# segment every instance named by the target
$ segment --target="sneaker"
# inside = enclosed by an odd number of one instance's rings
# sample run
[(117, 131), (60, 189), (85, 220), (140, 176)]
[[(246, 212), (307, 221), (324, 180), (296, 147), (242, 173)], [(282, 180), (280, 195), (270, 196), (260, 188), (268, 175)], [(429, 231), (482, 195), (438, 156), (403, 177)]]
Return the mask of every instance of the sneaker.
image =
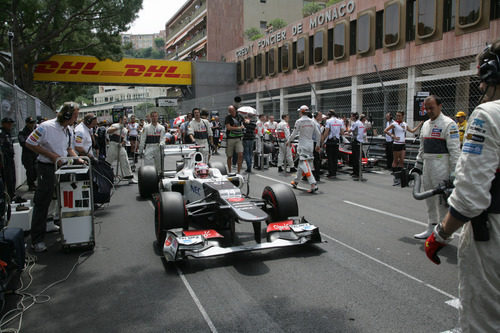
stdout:
[(297, 172), (297, 169), (294, 167), (290, 168), (290, 171), (288, 172), (292, 173)]
[(137, 184), (138, 182), (138, 181), (132, 178), (133, 179), (129, 179), (129, 184)]
[(278, 172), (283, 172), (283, 169), (280, 165), (278, 168)]
[(401, 183), (399, 179), (394, 179), (394, 181), (392, 185), (393, 186), (399, 186)]
[(252, 173), (251, 169), (246, 169), (246, 171), (245, 169), (246, 173)]
[(43, 241), (35, 244), (32, 244), (31, 247), (34, 251), (35, 253), (39, 253), (47, 251), (47, 248), (44, 242)]
[(297, 188), (298, 184), (293, 180), (292, 179), (291, 183), (290, 183), (293, 188)]
[(416, 239), (427, 239), (432, 233), (434, 228), (433, 224), (432, 226), (429, 226), (427, 230), (421, 233), (417, 234), (416, 233), (413, 237)]
[(46, 228), (46, 232), (55, 232), (60, 230), (60, 227), (55, 224), (54, 221), (50, 221), (48, 222), (47, 223)]
[(318, 191), (319, 189), (319, 187), (318, 186), (314, 186), (314, 187), (307, 191), (307, 192), (312, 194)]

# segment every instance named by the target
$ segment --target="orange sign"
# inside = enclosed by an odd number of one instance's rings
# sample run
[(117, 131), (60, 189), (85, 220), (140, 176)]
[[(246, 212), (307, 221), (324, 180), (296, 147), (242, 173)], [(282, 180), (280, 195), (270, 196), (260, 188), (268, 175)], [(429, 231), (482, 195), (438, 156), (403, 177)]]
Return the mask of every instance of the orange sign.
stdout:
[(101, 61), (94, 57), (86, 56), (54, 55), (48, 60), (40, 63), (35, 67), (34, 76), (34, 81), (67, 82), (100, 83), (116, 84), (139, 85), (192, 85), (191, 62), (125, 58), (118, 62), (109, 60)]

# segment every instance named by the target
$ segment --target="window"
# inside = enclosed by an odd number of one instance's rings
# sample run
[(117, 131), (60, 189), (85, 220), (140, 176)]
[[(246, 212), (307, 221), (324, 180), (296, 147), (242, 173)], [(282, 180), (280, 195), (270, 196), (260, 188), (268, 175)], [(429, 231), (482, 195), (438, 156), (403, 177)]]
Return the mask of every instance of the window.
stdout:
[(306, 37), (302, 37), (297, 39), (296, 46), (296, 54), (297, 68), (300, 69), (305, 67), (306, 63), (306, 54), (307, 50), (306, 45)]
[(242, 67), (242, 61), (238, 61), (237, 64), (236, 74), (237, 76), (237, 81), (238, 83), (243, 82)]
[(383, 47), (384, 26), (384, 10), (381, 10), (376, 12), (375, 23), (375, 49), (379, 49)]
[(399, 2), (395, 2), (390, 4), (385, 7), (384, 16), (384, 45), (389, 47), (394, 46), (398, 44), (400, 39), (400, 6)]
[(251, 57), (244, 60), (245, 74), (245, 80), (250, 81), (253, 79), (252, 67), (252, 57)]
[(349, 46), (350, 46), (349, 53), (351, 55), (355, 55), (356, 53), (356, 36), (357, 26), (357, 22), (358, 21), (354, 20), (350, 22), (350, 26), (349, 30), (350, 34), (349, 39), (350, 37)]
[(456, 4), (456, 0), (444, 0), (444, 7), (443, 28), (443, 32), (447, 32), (455, 29), (455, 20)]
[(261, 53), (255, 56), (255, 69), (256, 73), (255, 77), (260, 78), (264, 77), (263, 76), (263, 54)]
[(490, 9), (490, 20), (492, 20), (500, 18), (500, 0), (491, 0)]
[(334, 49), (334, 59), (340, 59), (344, 58), (345, 54), (346, 30), (346, 24), (347, 23), (343, 22), (335, 25), (333, 29)]
[(269, 50), (268, 55), (269, 75), (271, 75), (272, 76), (276, 74), (277, 63), (276, 48), (273, 48)]
[(417, 33), (419, 38), (426, 38), (431, 36), (435, 33), (436, 29), (437, 0), (417, 0)]
[(282, 46), (281, 49), (281, 68), (282, 72), (288, 72), (290, 69), (290, 54), (291, 50), (290, 43), (285, 42)]
[(260, 28), (262, 29), (266, 29), (267, 27), (267, 21), (260, 21)]
[(371, 18), (368, 12), (359, 16), (357, 24), (357, 53), (361, 54), (370, 51), (370, 38), (371, 32), (370, 34)]
[(415, 39), (416, 16), (416, 0), (407, 0), (406, 11), (406, 41), (414, 41)]
[(332, 28), (327, 31), (327, 59), (328, 61), (333, 60), (333, 28)]
[(474, 0), (458, 0), (458, 22), (459, 26), (463, 28), (475, 25), (480, 22), (482, 11), (482, 1)]
[(315, 32), (314, 36), (313, 45), (313, 54), (314, 64), (320, 64), (324, 62), (324, 48), (325, 36), (325, 32), (324, 30), (320, 30)]

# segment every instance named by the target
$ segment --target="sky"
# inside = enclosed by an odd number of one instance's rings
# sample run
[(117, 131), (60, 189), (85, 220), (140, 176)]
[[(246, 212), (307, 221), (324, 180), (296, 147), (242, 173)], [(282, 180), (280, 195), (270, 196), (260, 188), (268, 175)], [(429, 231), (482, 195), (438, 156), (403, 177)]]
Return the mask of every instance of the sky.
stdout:
[(165, 24), (178, 10), (187, 0), (143, 0), (142, 9), (138, 12), (138, 17), (131, 25), (131, 29), (126, 33), (133, 34), (146, 34), (159, 33), (160, 31), (165, 29)]

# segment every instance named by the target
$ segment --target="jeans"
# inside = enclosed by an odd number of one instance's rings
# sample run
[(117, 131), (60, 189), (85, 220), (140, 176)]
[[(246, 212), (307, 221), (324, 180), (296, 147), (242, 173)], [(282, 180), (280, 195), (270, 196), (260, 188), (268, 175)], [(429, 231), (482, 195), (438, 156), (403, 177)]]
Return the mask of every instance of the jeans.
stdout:
[(243, 140), (243, 148), (244, 146), (243, 156), (246, 163), (247, 169), (247, 170), (251, 170), (252, 164), (253, 150), (254, 140)]

